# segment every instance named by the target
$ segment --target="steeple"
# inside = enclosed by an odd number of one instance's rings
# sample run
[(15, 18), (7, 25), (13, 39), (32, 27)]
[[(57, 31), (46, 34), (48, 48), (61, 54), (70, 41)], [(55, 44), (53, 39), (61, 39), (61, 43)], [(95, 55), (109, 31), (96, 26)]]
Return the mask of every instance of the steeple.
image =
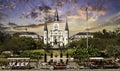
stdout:
[(67, 20), (67, 16), (66, 19), (65, 31), (69, 31), (68, 23)]
[(44, 31), (48, 31), (47, 24), (46, 22), (44, 25)]
[(58, 11), (56, 7), (56, 9), (54, 19), (54, 21), (59, 21)]

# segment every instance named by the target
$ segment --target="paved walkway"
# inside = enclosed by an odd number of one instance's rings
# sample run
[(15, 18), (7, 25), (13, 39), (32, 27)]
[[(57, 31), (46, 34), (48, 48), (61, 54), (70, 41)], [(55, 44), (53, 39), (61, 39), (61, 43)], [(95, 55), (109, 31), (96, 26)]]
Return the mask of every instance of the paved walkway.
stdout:
[(81, 69), (77, 70), (79, 69), (75, 70), (73, 69), (61, 70), (45, 70), (42, 69), (38, 70), (0, 70), (1, 71), (120, 71), (120, 69)]

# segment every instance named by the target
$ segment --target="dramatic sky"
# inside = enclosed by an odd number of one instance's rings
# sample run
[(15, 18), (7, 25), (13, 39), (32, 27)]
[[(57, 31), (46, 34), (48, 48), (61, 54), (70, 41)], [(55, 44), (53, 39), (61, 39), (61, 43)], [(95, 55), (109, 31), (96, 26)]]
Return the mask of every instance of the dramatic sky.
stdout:
[[(88, 29), (89, 27), (90, 31), (100, 30), (104, 28), (109, 29), (113, 29), (119, 26), (120, 22), (120, 0), (0, 0), (0, 23), (3, 24), (8, 24), (8, 22), (10, 22), (14, 23), (18, 25), (27, 25), (36, 24), (36, 25), (40, 24), (44, 24), (44, 21), (47, 21), (48, 23), (48, 27), (50, 27), (49, 22), (50, 24), (53, 20), (54, 14), (56, 7), (57, 7), (59, 15), (60, 18), (63, 24), (60, 25), (62, 25), (62, 29), (63, 27), (64, 29), (65, 21), (66, 16), (68, 19), (69, 27), (72, 35), (80, 31), (85, 31), (86, 27), (86, 21), (87, 23), (88, 25)], [(31, 30), (37, 31), (37, 32), (42, 31), (43, 27), (42, 28), (40, 27), (39, 26), (39, 31), (37, 30), (38, 26), (36, 29), (36, 27), (29, 30)], [(86, 6), (88, 9), (88, 20), (87, 22), (86, 20)]]

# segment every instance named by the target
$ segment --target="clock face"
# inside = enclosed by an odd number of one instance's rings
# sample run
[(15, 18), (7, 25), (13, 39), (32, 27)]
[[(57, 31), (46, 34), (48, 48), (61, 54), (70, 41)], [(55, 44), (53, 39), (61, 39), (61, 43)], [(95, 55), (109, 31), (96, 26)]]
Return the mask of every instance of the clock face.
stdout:
[(55, 30), (59, 29), (59, 24), (57, 23), (54, 24), (54, 28)]
[(58, 27), (58, 25), (56, 23), (55, 26), (56, 30)]

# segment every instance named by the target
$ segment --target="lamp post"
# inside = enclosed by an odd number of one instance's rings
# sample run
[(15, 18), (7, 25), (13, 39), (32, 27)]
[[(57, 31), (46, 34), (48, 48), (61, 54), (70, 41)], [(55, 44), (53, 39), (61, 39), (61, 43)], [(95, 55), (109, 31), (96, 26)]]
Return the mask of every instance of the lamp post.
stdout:
[(87, 6), (85, 12), (86, 10), (86, 33), (87, 37), (86, 41), (87, 53), (87, 59), (88, 63), (87, 64), (87, 68), (89, 65), (89, 52), (88, 47), (89, 49), (88, 42), (88, 31), (89, 33), (88, 26), (88, 8)]
[[(46, 52), (48, 48), (48, 41), (47, 39), (47, 43), (45, 48), (44, 49), (44, 61), (46, 64), (47, 60), (47, 56)], [(48, 39), (48, 35), (47, 38)]]
[(62, 47), (61, 49), (60, 44), (59, 42), (60, 52), (60, 62), (62, 63), (63, 62), (62, 58), (63, 56), (62, 51)]
[(69, 56), (68, 54), (68, 50), (67, 48), (66, 59), (67, 57), (66, 64), (68, 64), (68, 60)]
[[(51, 47), (50, 53), (50, 57), (53, 58), (53, 52)], [(52, 58), (50, 62), (53, 63), (53, 59)]]
[(47, 60), (46, 48), (44, 50), (44, 61), (46, 64)]

